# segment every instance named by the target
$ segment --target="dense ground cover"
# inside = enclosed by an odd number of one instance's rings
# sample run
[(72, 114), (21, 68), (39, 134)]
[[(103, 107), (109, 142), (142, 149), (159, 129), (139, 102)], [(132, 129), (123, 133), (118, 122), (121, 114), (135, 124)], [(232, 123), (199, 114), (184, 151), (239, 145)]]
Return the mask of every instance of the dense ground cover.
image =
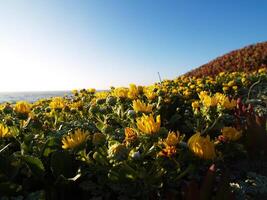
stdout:
[(267, 137), (266, 133), (267, 99), (267, 69), (263, 68), (251, 73), (239, 72), (221, 73), (214, 77), (205, 76), (201, 78), (182, 76), (174, 80), (168, 80), (145, 87), (132, 84), (127, 88), (112, 88), (107, 92), (97, 92), (93, 89), (73, 91), (73, 96), (39, 100), (32, 104), (25, 102), (18, 102), (13, 105), (6, 103), (0, 106), (0, 183), (1, 199), (129, 199), (228, 199), (263, 198), (267, 191), (266, 186), (266, 147)]
[(230, 52), (215, 59), (210, 62), (199, 67), (187, 73), (186, 75), (200, 77), (208, 75), (213, 76), (217, 75), (221, 72), (232, 72), (236, 71), (251, 72), (260, 68), (266, 68), (267, 66), (267, 42), (263, 42), (256, 44), (247, 46), (243, 48)]

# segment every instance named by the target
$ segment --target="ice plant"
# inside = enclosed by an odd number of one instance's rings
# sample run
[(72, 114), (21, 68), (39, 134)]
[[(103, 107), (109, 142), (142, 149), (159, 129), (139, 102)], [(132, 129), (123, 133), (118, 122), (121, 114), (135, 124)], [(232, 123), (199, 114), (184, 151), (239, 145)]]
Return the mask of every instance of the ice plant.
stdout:
[(102, 133), (98, 133), (100, 132), (96, 133), (93, 135), (92, 143), (96, 146), (101, 145), (103, 145), (104, 144), (106, 140), (106, 136)]
[(64, 99), (61, 97), (54, 97), (50, 103), (50, 105), (49, 103), (50, 108), (55, 109), (62, 109), (65, 105)]
[(172, 131), (168, 133), (167, 137), (162, 144), (164, 145), (164, 147), (158, 154), (158, 156), (171, 157), (177, 153), (176, 146), (180, 141), (180, 136), (179, 132), (177, 133), (176, 133)]
[(138, 96), (139, 92), (137, 86), (134, 84), (130, 84), (129, 90), (128, 93), (128, 98), (132, 99), (136, 99)]
[(113, 95), (120, 98), (127, 98), (128, 97), (128, 93), (129, 89), (128, 88), (120, 87), (113, 90)]
[(101, 99), (106, 99), (108, 97), (109, 93), (104, 91), (102, 92), (98, 92), (95, 94), (96, 98)]
[(143, 114), (143, 116), (142, 117), (137, 119), (137, 125), (138, 129), (142, 131), (143, 133), (148, 134), (153, 134), (157, 133), (160, 129), (161, 122), (160, 117), (160, 115), (157, 116), (155, 121), (153, 116), (152, 114), (148, 115)]
[(153, 111), (152, 110), (153, 106), (149, 104), (145, 104), (145, 103), (139, 100), (134, 100), (133, 103), (133, 107), (134, 111), (139, 112), (149, 113)]
[(97, 91), (96, 90), (95, 88), (91, 88), (87, 89), (87, 92), (91, 94), (93, 94)]
[(199, 102), (200, 101), (193, 101), (191, 105), (193, 109), (194, 110), (198, 109), (200, 107)]
[(216, 97), (207, 95), (206, 94), (202, 100), (203, 105), (208, 108), (211, 107), (217, 106), (217, 102), (218, 104)]
[(235, 99), (231, 99), (230, 101), (229, 97), (225, 96), (225, 95), (220, 93), (216, 93), (215, 96), (218, 102), (219, 105), (220, 103), (220, 106), (226, 109), (230, 109), (230, 110), (236, 107), (237, 101)]
[(124, 132), (125, 134), (125, 139), (126, 143), (130, 143), (134, 142), (137, 138), (137, 134), (136, 133), (132, 128), (126, 127)]
[(79, 129), (77, 129), (74, 133), (64, 137), (62, 140), (63, 145), (62, 146), (63, 149), (73, 149), (80, 146), (80, 145), (84, 144), (87, 139), (88, 135), (88, 133), (86, 132), (84, 132)]
[(242, 135), (242, 131), (238, 131), (236, 128), (232, 127), (224, 127), (222, 130), (222, 134), (227, 140), (234, 141), (238, 140)]
[(28, 114), (31, 110), (31, 104), (25, 101), (20, 101), (16, 103), (14, 110), (19, 113), (24, 114)]
[(214, 144), (210, 139), (209, 135), (205, 136), (200, 136), (202, 135), (198, 132), (189, 138), (188, 143), (189, 148), (194, 154), (200, 158), (205, 159), (214, 159), (216, 156), (215, 152), (215, 148)]
[(125, 145), (124, 144), (120, 144), (118, 143), (116, 144), (115, 144), (109, 147), (108, 152), (108, 157), (116, 160), (122, 160), (126, 159), (128, 155), (128, 151)]
[(171, 157), (177, 153), (176, 147), (174, 146), (170, 146), (166, 145), (158, 154), (158, 156), (169, 157)]
[(167, 138), (165, 139), (165, 143), (169, 146), (176, 146), (180, 141), (180, 134), (178, 133), (176, 133), (172, 131), (173, 132), (169, 132)]
[(10, 134), (8, 127), (7, 127), (2, 124), (0, 124), (0, 138), (8, 137)]
[(147, 99), (152, 100), (154, 100), (155, 99), (157, 95), (154, 91), (154, 87), (145, 87), (144, 89), (144, 93), (147, 98)]

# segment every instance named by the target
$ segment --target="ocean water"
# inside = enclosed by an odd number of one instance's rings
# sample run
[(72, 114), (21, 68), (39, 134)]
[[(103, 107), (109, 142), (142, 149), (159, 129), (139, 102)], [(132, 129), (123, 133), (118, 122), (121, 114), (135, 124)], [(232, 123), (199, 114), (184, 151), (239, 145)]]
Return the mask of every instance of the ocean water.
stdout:
[(63, 96), (62, 97), (66, 95), (70, 97), (71, 93), (70, 91), (43, 91), (41, 92), (0, 92), (0, 103), (7, 102), (14, 103), (17, 101), (24, 101), (33, 102), (43, 98), (47, 98), (59, 96)]

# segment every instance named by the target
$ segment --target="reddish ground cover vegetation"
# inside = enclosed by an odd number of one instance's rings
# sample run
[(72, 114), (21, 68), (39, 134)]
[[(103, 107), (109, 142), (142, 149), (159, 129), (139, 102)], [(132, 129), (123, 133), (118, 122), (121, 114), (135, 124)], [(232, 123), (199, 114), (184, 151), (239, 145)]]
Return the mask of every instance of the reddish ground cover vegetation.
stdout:
[(221, 72), (226, 71), (230, 72), (237, 71), (242, 71), (249, 72), (254, 71), (260, 68), (267, 68), (267, 42), (261, 42), (263, 43), (259, 43), (252, 45), (250, 45), (240, 49), (232, 51), (231, 52), (217, 58), (208, 63), (201, 66), (185, 74), (187, 76), (193, 76), (200, 77), (210, 75), (210, 76), (214, 76)]

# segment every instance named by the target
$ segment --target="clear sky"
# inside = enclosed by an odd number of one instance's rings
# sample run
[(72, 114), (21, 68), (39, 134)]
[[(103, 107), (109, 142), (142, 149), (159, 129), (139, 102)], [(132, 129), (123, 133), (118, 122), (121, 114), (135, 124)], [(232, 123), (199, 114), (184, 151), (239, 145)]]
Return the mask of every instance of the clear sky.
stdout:
[(214, 58), (227, 52), (251, 44), (267, 40), (267, 0), (226, 0), (222, 1), (210, 0), (99, 0), (0, 0), (0, 91), (64, 90), (94, 87), (98, 89), (106, 89), (112, 86), (126, 86), (130, 83), (145, 85), (158, 81), (158, 71), (164, 79), (171, 79), (209, 61)]

